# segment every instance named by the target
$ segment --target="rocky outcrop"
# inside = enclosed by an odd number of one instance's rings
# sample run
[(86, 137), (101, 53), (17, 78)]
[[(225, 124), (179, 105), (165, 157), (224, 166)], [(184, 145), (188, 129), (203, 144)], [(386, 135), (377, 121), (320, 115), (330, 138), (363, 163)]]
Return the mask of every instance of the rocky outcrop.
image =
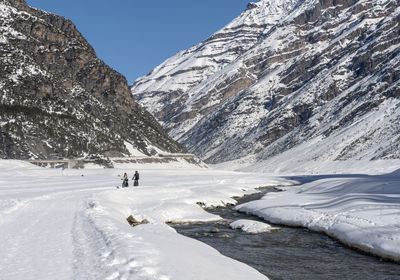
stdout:
[(130, 226), (131, 225), (132, 227), (143, 224), (147, 224), (150, 222), (146, 219), (144, 219), (141, 221), (136, 220), (131, 214), (127, 219), (126, 219)]
[(185, 152), (183, 148), (166, 134), (156, 120), (150, 114), (134, 101), (125, 78), (98, 59), (95, 52), (71, 21), (59, 16), (29, 7), (24, 0), (0, 1), (0, 46), (0, 123), (1, 127), (0, 140), (0, 158), (28, 158), (77, 157), (89, 154), (98, 154), (106, 156), (130, 156), (133, 150), (148, 155), (155, 154), (159, 151), (176, 152)]
[[(296, 1), (286, 0), (265, 0), (250, 4), (242, 14), (214, 36), (225, 39), (220, 43), (220, 48), (229, 49), (237, 47), (236, 38), (249, 36), (254, 39), (225, 63), (218, 63), (210, 69), (214, 62), (199, 60), (200, 50), (210, 45), (208, 40), (191, 49), (190, 57), (185, 51), (169, 59), (150, 74), (137, 80), (132, 86), (132, 91), (142, 105), (150, 109), (162, 122), (171, 135), (191, 151), (212, 163), (217, 163), (251, 156), (254, 161), (268, 159), (300, 146), (306, 147), (317, 144), (313, 149), (298, 150), (297, 155), (305, 160), (381, 159), (399, 158), (400, 90), (400, 27), (399, 23), (400, 1), (344, 0), (337, 1), (317, 0)], [(178, 68), (182, 71), (200, 63), (204, 69), (196, 74), (176, 77), (167, 74)], [(176, 107), (164, 116), (167, 101)], [(228, 37), (234, 27), (239, 31), (235, 36)], [(157, 80), (161, 71), (165, 71), (163, 80)], [(210, 50), (209, 57), (220, 53)], [(179, 86), (186, 81), (191, 81), (186, 86)]]

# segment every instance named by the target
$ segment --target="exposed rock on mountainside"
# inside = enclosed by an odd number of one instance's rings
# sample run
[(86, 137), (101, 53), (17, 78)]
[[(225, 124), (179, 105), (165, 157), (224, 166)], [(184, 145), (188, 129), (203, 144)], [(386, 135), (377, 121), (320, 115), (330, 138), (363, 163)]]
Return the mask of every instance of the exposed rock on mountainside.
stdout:
[(71, 21), (59, 16), (29, 7), (24, 0), (1, 0), (0, 5), (0, 138), (0, 158), (29, 158), (74, 157), (90, 154), (98, 154), (106, 156), (128, 156), (134, 153), (150, 155), (160, 151), (173, 152), (185, 152), (184, 148), (166, 135), (156, 120), (145, 110), (134, 101), (125, 78), (98, 59), (95, 52), (79, 32)]
[(174, 138), (207, 161), (213, 163), (235, 160), (246, 157), (253, 162), (272, 158), (292, 149), (296, 149), (296, 157), (304, 160), (388, 159), (400, 157), (400, 0), (265, 0), (255, 3), (250, 3), (244, 12), (224, 28), (203, 42), (186, 51), (180, 52), (153, 70), (150, 74), (135, 81), (131, 88), (134, 95), (141, 104), (155, 115)]

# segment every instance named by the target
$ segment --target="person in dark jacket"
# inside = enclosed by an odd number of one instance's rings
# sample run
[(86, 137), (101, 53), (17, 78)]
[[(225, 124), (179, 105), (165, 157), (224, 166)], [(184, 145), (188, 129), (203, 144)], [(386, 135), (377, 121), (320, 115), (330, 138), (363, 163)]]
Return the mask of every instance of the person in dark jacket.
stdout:
[(139, 182), (139, 175), (138, 171), (135, 171), (134, 175), (132, 179), (134, 182), (134, 186), (138, 186), (139, 184), (138, 180)]

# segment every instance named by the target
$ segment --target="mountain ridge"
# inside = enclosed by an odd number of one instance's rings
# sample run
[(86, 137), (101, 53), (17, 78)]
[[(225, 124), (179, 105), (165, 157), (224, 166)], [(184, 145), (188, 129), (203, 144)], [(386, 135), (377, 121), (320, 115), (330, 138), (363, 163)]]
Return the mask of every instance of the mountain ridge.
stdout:
[[(227, 26), (233, 26), (249, 20), (249, 10), (263, 20), (267, 5), (291, 3), (273, 25), (262, 30), (255, 28), (251, 30), (254, 40), (247, 40), (247, 48), (233, 57), (228, 63), (220, 63), (216, 66), (213, 60), (204, 61), (199, 51), (192, 53), (192, 62), (180, 63), (186, 53), (182, 52), (164, 62), (156, 70), (172, 65), (188, 71), (195, 64), (203, 63), (203, 69), (186, 76), (180, 75), (160, 77), (157, 71), (138, 79), (131, 87), (132, 93), (139, 102), (159, 119), (170, 135), (209, 163), (217, 163), (234, 160), (253, 155), (253, 162), (267, 160), (299, 145), (321, 137), (319, 143), (327, 149), (318, 153), (299, 153), (300, 157), (310, 160), (328, 160), (399, 158), (399, 141), (390, 141), (391, 137), (398, 140), (400, 134), (396, 127), (400, 122), (398, 106), (400, 97), (399, 80), (400, 67), (399, 60), (399, 1), (338, 0), (264, 1), (253, 4)], [(211, 49), (209, 38), (198, 45), (197, 49), (208, 47), (217, 54), (218, 47), (230, 50), (235, 49), (238, 37), (250, 36), (243, 31), (234, 38), (227, 32), (223, 43)], [(366, 123), (370, 113), (380, 122), (376, 126)], [(361, 123), (372, 131), (357, 132)], [(342, 134), (347, 140), (344, 144), (334, 137)], [(390, 118), (380, 117), (390, 114)], [(229, 30), (223, 27), (220, 32)]]

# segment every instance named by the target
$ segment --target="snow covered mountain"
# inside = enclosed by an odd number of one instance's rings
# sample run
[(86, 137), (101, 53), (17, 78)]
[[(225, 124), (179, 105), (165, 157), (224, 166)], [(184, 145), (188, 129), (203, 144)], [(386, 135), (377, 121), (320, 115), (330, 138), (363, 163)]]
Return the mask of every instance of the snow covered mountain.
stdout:
[(209, 163), (217, 163), (235, 160), (248, 163), (264, 161), (278, 163), (283, 160), (290, 161), (295, 157), (298, 161), (367, 160), (400, 158), (400, 0), (264, 0), (256, 3), (250, 3), (245, 11), (225, 27), (206, 40), (186, 51), (181, 51), (154, 69), (151, 73), (135, 81), (131, 88), (133, 94), (140, 103), (160, 120), (171, 136)]
[(29, 7), (24, 0), (1, 0), (0, 5), (0, 86), (0, 158), (21, 158), (75, 157), (87, 154), (98, 154), (108, 156), (127, 156), (138, 153), (149, 155), (161, 152), (184, 152), (185, 149), (169, 137), (155, 119), (145, 110), (134, 101), (125, 78), (98, 59), (95, 52), (79, 32), (72, 22), (62, 17)]

